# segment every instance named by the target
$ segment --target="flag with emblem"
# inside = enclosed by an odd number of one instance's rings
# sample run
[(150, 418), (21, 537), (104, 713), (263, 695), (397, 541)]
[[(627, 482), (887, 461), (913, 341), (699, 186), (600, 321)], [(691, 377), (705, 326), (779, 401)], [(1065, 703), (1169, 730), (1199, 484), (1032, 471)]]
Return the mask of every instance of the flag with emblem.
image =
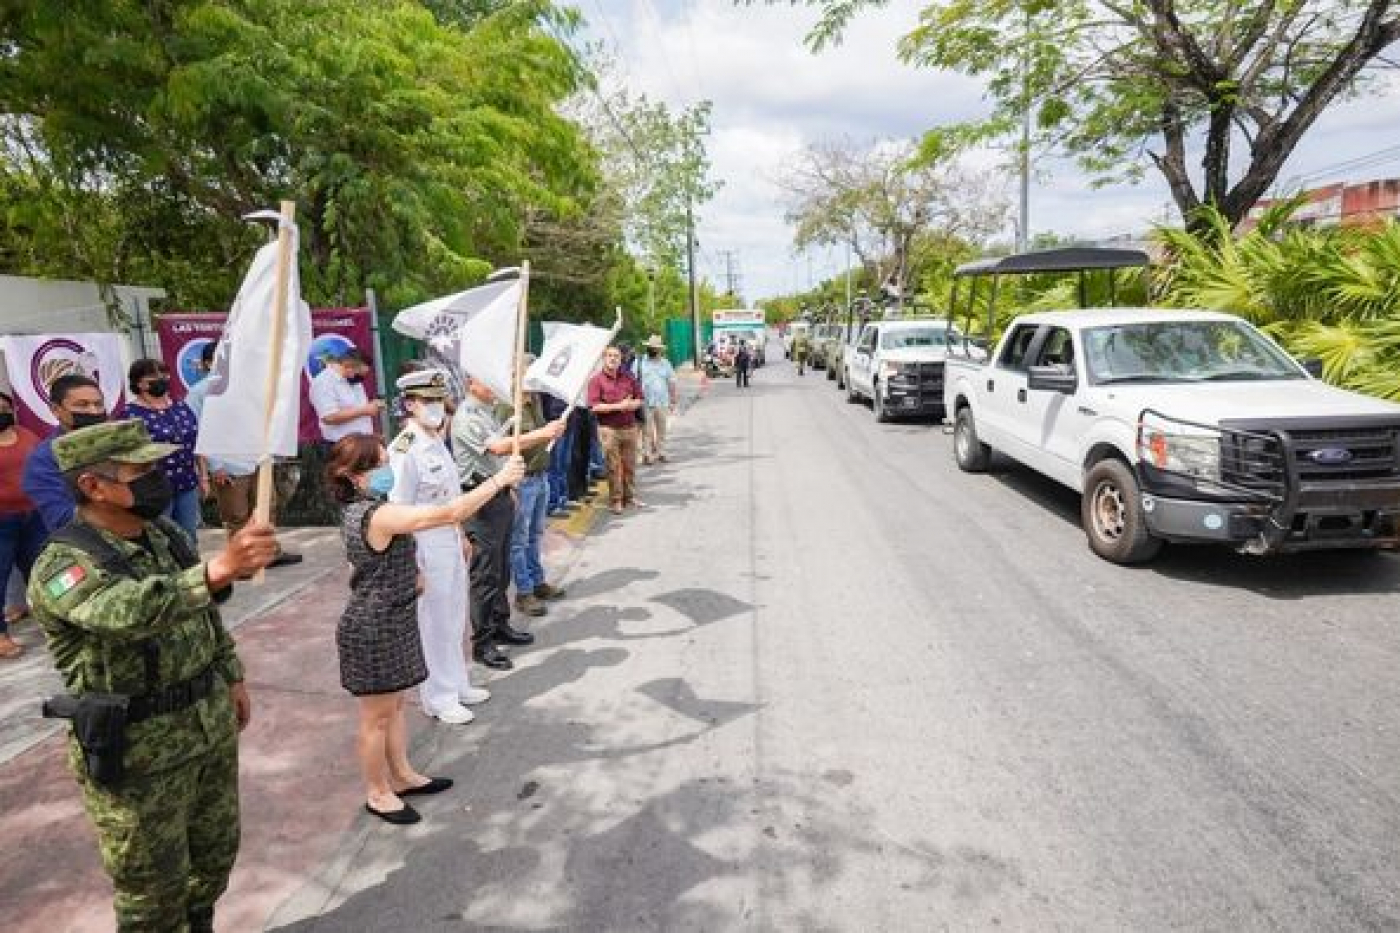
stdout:
[(621, 328), (622, 317), (619, 309), (616, 322), (611, 330), (592, 325), (551, 322), (544, 322), (544, 343), (537, 358), (526, 371), (524, 387), (530, 391), (544, 392), (570, 405), (576, 404), (582, 397), (604, 351)]
[[(309, 305), (302, 300), (296, 259), (298, 238), (295, 224), (274, 212), (266, 211), (251, 215), (247, 219), (276, 220), (290, 236), (290, 258), (281, 277), (286, 287), (282, 302), (277, 300), (279, 240), (270, 240), (255, 255), (225, 323), (208, 379), (212, 381), (201, 415), (196, 450), (201, 456), (258, 461), (268, 456), (296, 457), (301, 405), (301, 372), (313, 337)], [(281, 354), (272, 352), (273, 334), (281, 333)]]

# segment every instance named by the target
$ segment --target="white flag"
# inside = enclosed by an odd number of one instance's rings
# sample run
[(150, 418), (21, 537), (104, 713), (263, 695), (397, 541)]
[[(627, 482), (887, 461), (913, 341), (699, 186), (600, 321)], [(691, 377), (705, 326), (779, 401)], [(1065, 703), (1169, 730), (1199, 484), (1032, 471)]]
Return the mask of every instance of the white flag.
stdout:
[(454, 349), (461, 329), (467, 320), (493, 306), (503, 293), (518, 288), (518, 280), (491, 281), (483, 285), (407, 308), (396, 315), (392, 325), (394, 330), (409, 337), (427, 342), (439, 351)]
[[(301, 298), (297, 261), (298, 237), (295, 225), (291, 226), (291, 263), (288, 273), (280, 369), (274, 376), (270, 371), (275, 302), (278, 243), (275, 239), (264, 245), (255, 256), (227, 318), (209, 375), (210, 387), (201, 415), (196, 450), (197, 454), (230, 459), (259, 460), (264, 456), (296, 456), (300, 413), (301, 370), (312, 339), (310, 308)], [(268, 387), (273, 391), (270, 423), (268, 419)]]
[(603, 352), (616, 334), (617, 328), (609, 330), (594, 326), (547, 321), (544, 325), (544, 343), (537, 359), (526, 371), (524, 385), (527, 390), (545, 392), (571, 405), (579, 402)]
[(522, 280), (516, 279), (502, 284), (506, 287), (496, 289), (489, 303), (467, 318), (457, 331), (459, 365), (467, 375), (484, 383), (501, 400), (511, 400), (514, 389), (515, 355), (520, 298), (523, 286)]

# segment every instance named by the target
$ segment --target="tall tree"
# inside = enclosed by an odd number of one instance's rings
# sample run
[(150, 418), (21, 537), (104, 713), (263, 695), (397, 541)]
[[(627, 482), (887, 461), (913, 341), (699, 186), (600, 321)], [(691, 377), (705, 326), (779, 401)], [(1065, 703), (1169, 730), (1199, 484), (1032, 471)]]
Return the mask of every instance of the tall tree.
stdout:
[[(1203, 204), (1214, 206), (1232, 225), (1239, 222), (1277, 178), (1288, 157), (1326, 108), (1340, 98), (1372, 90), (1369, 70), (1400, 37), (1400, 11), (1395, 0), (947, 0), (926, 5), (917, 28), (903, 39), (899, 52), (906, 61), (983, 77), (996, 109), (988, 121), (935, 133), (936, 145), (951, 135), (985, 140), (1010, 133), (1028, 109), (1033, 109), (1041, 143), (1068, 151), (1101, 180), (1138, 176), (1146, 159), (1162, 174), (1183, 217), (1194, 224)], [(849, 21), (863, 8), (885, 6), (889, 0), (766, 0), (818, 7), (823, 15), (808, 39), (816, 48), (839, 40)], [(1199, 169), (1193, 172), (1191, 150), (1199, 148)]]
[(923, 272), (918, 258), (930, 255), (915, 249), (917, 242), (935, 233), (951, 241), (980, 241), (1004, 223), (1007, 204), (984, 177), (962, 169), (949, 160), (919, 159), (911, 142), (884, 141), (866, 145), (844, 140), (812, 144), (783, 172), (779, 183), (788, 196), (788, 221), (794, 225), (794, 245), (801, 250), (813, 245), (846, 246), (876, 283), (906, 297)]
[(50, 0), (0, 6), (0, 121), (0, 224), (24, 243), (10, 248), (11, 271), (160, 282), (183, 304), (226, 302), (249, 237), (238, 215), (288, 196), (299, 202), (308, 295), (319, 301), (357, 301), (365, 285), (378, 287), (391, 304), (469, 283), (494, 264), (517, 259), (525, 241), (525, 216), (537, 209), (565, 218), (578, 212), (597, 182), (597, 153), (558, 108), (585, 78), (580, 64), (556, 33), (570, 21), (545, 1), (439, 4), (436, 12), (408, 0)]

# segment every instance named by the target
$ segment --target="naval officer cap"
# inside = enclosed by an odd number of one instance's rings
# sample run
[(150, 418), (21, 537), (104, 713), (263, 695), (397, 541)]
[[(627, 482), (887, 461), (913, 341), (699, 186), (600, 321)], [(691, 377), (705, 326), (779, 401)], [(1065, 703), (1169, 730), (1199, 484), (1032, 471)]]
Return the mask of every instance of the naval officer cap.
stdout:
[(441, 369), (424, 369), (403, 375), (396, 380), (396, 387), (405, 396), (428, 399), (443, 399), (449, 395), (449, 383), (446, 375)]

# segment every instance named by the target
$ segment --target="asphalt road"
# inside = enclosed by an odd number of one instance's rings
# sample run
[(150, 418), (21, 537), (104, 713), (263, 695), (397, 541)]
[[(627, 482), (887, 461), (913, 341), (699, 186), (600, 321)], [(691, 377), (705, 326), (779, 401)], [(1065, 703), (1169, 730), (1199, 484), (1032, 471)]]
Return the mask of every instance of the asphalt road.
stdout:
[(1400, 928), (1400, 634), (1396, 634), (1400, 561), (1389, 555), (1319, 555), (1259, 561), (1212, 549), (1170, 549), (1149, 568), (1125, 569), (1097, 560), (1084, 545), (1074, 496), (1016, 467), (977, 477), (958, 473), (944, 429), (928, 424), (880, 425), (817, 373), (797, 378), (774, 347), (747, 392), (722, 383), (680, 421), (673, 463), (643, 472), (644, 512), (604, 522), (569, 575), (570, 598), (537, 627), (541, 644), (491, 687), (497, 695), (468, 730), (432, 729), (418, 755), (463, 784), (425, 806), (426, 823), (407, 832), (365, 824), (316, 884), (287, 906), (272, 926), (284, 930), (1343, 930)]

